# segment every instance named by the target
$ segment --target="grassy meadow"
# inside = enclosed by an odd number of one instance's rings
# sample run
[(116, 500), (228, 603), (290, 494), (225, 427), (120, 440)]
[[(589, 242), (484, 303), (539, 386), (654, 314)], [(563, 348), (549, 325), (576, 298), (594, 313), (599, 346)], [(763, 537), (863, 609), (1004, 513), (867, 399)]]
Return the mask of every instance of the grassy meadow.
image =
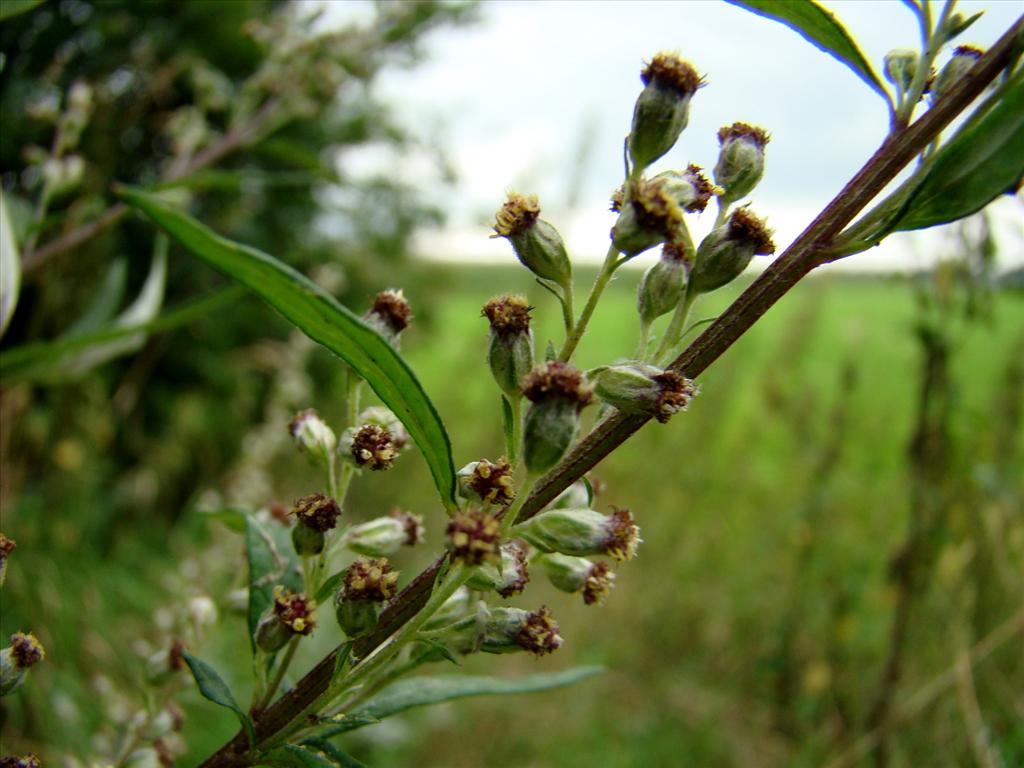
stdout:
[[(779, 304), (700, 379), (701, 395), (668, 425), (650, 424), (597, 469), (599, 509), (630, 507), (645, 539), (637, 559), (618, 568), (616, 587), (606, 605), (592, 608), (537, 581), (515, 605), (549, 605), (561, 626), (565, 646), (550, 658), (468, 657), (459, 672), (510, 676), (590, 664), (604, 665), (607, 672), (567, 689), (531, 696), (467, 700), (402, 716), (352, 735), (344, 744), (374, 768), (512, 766), (531, 768), (821, 765), (845, 755), (852, 766), (873, 764), (857, 755), (891, 645), (890, 628), (898, 600), (892, 561), (907, 535), (915, 486), (908, 458), (922, 382), (915, 302), (907, 280), (826, 276), (810, 279)], [(1024, 763), (1024, 664), (1020, 631), (1005, 638), (967, 674), (949, 675), (964, 651), (1015, 616), (1020, 630), (1024, 561), (1023, 480), (1019, 468), (1024, 296), (999, 295), (991, 321), (957, 325), (949, 355), (949, 458), (913, 594), (892, 711), (914, 710), (886, 735), (891, 766), (970, 765), (978, 758), (978, 714), (988, 748), (1009, 765)], [(30, 615), (50, 653), (6, 712), (5, 749), (35, 749), (50, 766), (99, 737), (97, 709), (141, 700), (136, 684), (140, 641), (158, 642), (159, 608), (202, 585), (225, 592), (238, 584), (243, 562), (238, 538), (193, 510), (207, 489), (198, 489), (173, 526), (131, 523), (97, 556), (74, 557), (78, 490), (90, 481), (73, 462), (74, 444), (55, 443), (56, 489), (28, 492), (18, 501), (26, 561), (12, 560), (6, 592), (19, 597), (1, 621), (6, 634)], [(510, 290), (527, 291), (535, 307), (537, 346), (561, 337), (555, 302), (516, 270), (447, 268), (441, 278), (414, 281), (407, 291), (418, 318), (401, 345), (450, 428), (457, 465), (503, 452), (498, 395), (483, 360), (487, 327), (478, 310), (489, 296)], [(408, 455), (387, 475), (368, 477), (354, 487), (345, 514), (362, 520), (401, 506), (426, 516), (430, 551), (442, 539), (444, 520), (422, 460)], [(639, 273), (628, 272), (613, 283), (578, 354), (582, 368), (630, 355), (636, 344), (635, 283)], [(182, 694), (190, 766), (234, 732), (237, 721), (188, 690)], [(226, 619), (203, 651), (244, 694), (247, 659), (239, 658), (245, 621), (220, 601)], [(268, 463), (275, 498), (287, 500), (308, 492), (316, 474), (290, 453)], [(312, 404), (328, 417), (340, 414), (340, 374), (328, 354), (313, 350), (308, 366), (326, 381)], [(715, 315), (739, 289), (728, 288), (698, 304), (696, 317)], [(300, 657), (301, 672), (332, 644), (329, 631)], [(199, 345), (214, 316), (178, 333)], [(426, 550), (400, 562), (406, 577), (430, 557)]]

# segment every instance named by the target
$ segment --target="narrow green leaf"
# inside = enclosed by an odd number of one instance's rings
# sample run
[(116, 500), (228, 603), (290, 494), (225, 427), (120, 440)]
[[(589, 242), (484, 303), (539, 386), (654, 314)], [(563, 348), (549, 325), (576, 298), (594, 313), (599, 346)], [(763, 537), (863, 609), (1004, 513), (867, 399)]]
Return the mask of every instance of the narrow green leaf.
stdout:
[(243, 534), (246, 532), (249, 513), (241, 508), (233, 507), (228, 507), (221, 509), (202, 509), (198, 511), (198, 514), (208, 519), (220, 521), (233, 532)]
[(334, 595), (344, 578), (347, 569), (342, 569), (325, 580), (318, 590), (314, 598), (316, 604), (322, 604), (330, 600)]
[[(515, 445), (515, 415), (511, 404), (505, 395), (501, 395), (501, 405), (505, 445), (510, 447), (510, 453), (518, 453), (519, 446)], [(510, 462), (514, 464), (517, 456), (513, 455), (508, 457)]]
[(127, 265), (124, 258), (116, 258), (109, 266), (88, 307), (65, 332), (64, 337), (80, 336), (99, 330), (113, 319), (124, 298), (127, 276)]
[(398, 681), (374, 697), (352, 715), (382, 719), (412, 708), (468, 697), (484, 695), (506, 695), (538, 692), (566, 686), (600, 673), (603, 668), (596, 666), (585, 666), (548, 674), (540, 674), (509, 680), (490, 677), (458, 676), (417, 677)]
[(377, 718), (366, 715), (342, 715), (335, 716), (317, 725), (312, 727), (312, 734), (309, 740), (322, 742), (334, 737), (368, 725), (373, 725), (381, 721)]
[(332, 672), (332, 683), (344, 670), (351, 654), (352, 648), (352, 641), (347, 641), (338, 648), (335, 655), (334, 666)]
[(998, 196), (1016, 189), (1024, 175), (1024, 73), (1018, 73), (1007, 86), (1001, 98), (979, 119), (970, 121), (936, 153), (923, 180), (910, 195), (894, 228), (902, 231), (922, 229), (954, 221), (979, 211)]
[(20, 291), (21, 275), (21, 262), (16, 242), (12, 219), (8, 213), (5, 193), (0, 188), (0, 338), (2, 338), (17, 304)]
[(0, 7), (0, 22), (13, 17), (32, 10), (42, 4), (43, 0), (4, 0)]
[(311, 338), (339, 356), (362, 376), (381, 399), (403, 423), (426, 460), (445, 507), (455, 510), (455, 474), (448, 435), (435, 408), (407, 363), (388, 342), (335, 299), (298, 272), (267, 254), (220, 237), (197, 221), (153, 196), (142, 191), (120, 187), (118, 193), (121, 198), (144, 213), (199, 258), (252, 290)]
[(342, 750), (335, 745), (323, 740), (311, 739), (304, 743), (319, 750), (324, 755), (332, 760), (331, 765), (340, 768), (367, 768), (366, 765)]
[(963, 33), (979, 19), (984, 15), (984, 11), (980, 11), (966, 18), (959, 24), (948, 31), (947, 36), (947, 40), (952, 40)]
[(847, 66), (892, 106), (890, 95), (854, 39), (832, 12), (810, 0), (726, 0), (756, 14), (778, 21), (792, 29), (818, 48)]
[(317, 746), (284, 745), (275, 749), (264, 755), (261, 761), (267, 764), (284, 768), (337, 768), (339, 763), (328, 757), (324, 751)]
[(211, 312), (236, 301), (243, 293), (242, 287), (233, 287), (212, 296), (202, 299), (163, 315), (150, 322), (121, 327), (109, 327), (92, 333), (50, 341), (23, 345), (0, 353), (0, 373), (6, 385), (23, 380), (45, 380), (57, 378), (56, 372), (62, 369), (65, 361), (86, 350), (141, 333), (149, 334), (169, 330), (197, 320)]
[(291, 545), (288, 529), (281, 525), (263, 526), (255, 517), (249, 516), (246, 520), (246, 552), (249, 569), (249, 592), (248, 623), (250, 643), (255, 654), (255, 631), (260, 618), (273, 602), (273, 590), (276, 585), (282, 584), (294, 591), (302, 590), (302, 581), (296, 570), (297, 558)]
[(234, 712), (248, 735), (250, 745), (255, 744), (255, 733), (252, 721), (247, 714), (237, 703), (230, 689), (213, 667), (187, 652), (183, 652), (182, 657), (188, 665), (198, 685), (201, 694), (209, 700)]

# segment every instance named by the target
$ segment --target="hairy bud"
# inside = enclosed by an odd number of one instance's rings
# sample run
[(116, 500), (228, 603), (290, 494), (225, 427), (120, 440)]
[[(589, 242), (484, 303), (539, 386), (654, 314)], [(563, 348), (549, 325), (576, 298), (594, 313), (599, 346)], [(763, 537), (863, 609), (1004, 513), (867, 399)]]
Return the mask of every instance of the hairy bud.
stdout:
[(316, 626), (316, 605), (302, 593), (294, 593), (279, 584), (273, 591), (273, 603), (258, 624), (255, 634), (255, 640), (258, 647), (265, 652), (272, 653), (284, 646), (293, 636), (310, 634)]
[(338, 591), (335, 597), (336, 618), (341, 629), (350, 637), (360, 636), (373, 630), (377, 622), (380, 604), (392, 598), (395, 594), (398, 577), (398, 572), (394, 571), (385, 558), (369, 560), (356, 560), (346, 571), (342, 586)]
[(775, 252), (775, 246), (771, 238), (771, 232), (762, 220), (744, 207), (733, 211), (727, 223), (715, 229), (703, 239), (698, 249), (694, 266), (690, 274), (691, 289), (700, 293), (709, 292), (727, 284), (740, 275), (755, 255), (767, 255)]
[(533, 366), (533, 338), (530, 326), (530, 307), (524, 296), (507, 296), (494, 297), (484, 305), (481, 314), (487, 318), (490, 324), (490, 331), (488, 343), (488, 363), (496, 382), (506, 396), (513, 398), (521, 397), (520, 382)]
[(592, 387), (586, 380), (582, 372), (566, 363), (555, 361), (538, 365), (523, 382), (524, 395), (532, 402), (525, 417), (524, 436), (524, 461), (529, 472), (536, 474), (546, 471), (560, 460), (577, 435), (580, 410), (592, 401)]
[(631, 131), (628, 141), (629, 153), (634, 166), (642, 170), (669, 151), (675, 144), (688, 122), (690, 102), (697, 89), (703, 85), (703, 79), (692, 65), (673, 54), (660, 53), (653, 57), (641, 73), (641, 77), (644, 87), (635, 104)]
[(888, 52), (884, 58), (884, 73), (887, 80), (897, 87), (900, 93), (906, 93), (910, 88), (916, 74), (919, 58), (917, 52), (910, 49), (895, 49)]
[(401, 290), (386, 290), (376, 294), (371, 308), (363, 317), (364, 321), (376, 330), (394, 345), (397, 346), (399, 337), (403, 330), (408, 327), (412, 316), (411, 308)]
[(480, 566), (467, 583), (470, 588), (479, 591), (495, 590), (501, 597), (508, 598), (522, 592), (529, 580), (529, 571), (527, 561), (527, 549), (522, 542), (514, 540), (501, 546), (501, 561), (500, 568), (492, 564), (486, 563)]
[(935, 101), (950, 91), (966, 74), (984, 54), (983, 50), (974, 46), (964, 45), (954, 49), (952, 56), (939, 73), (931, 90), (931, 100)]
[(299, 522), (292, 528), (292, 539), (296, 552), (303, 557), (321, 553), (325, 545), (325, 533), (334, 528), (342, 511), (334, 499), (321, 493), (316, 493), (302, 498), (296, 501), (291, 512)]
[(679, 373), (643, 363), (609, 366), (600, 371), (595, 377), (595, 393), (604, 401), (624, 412), (653, 416), (661, 423), (667, 422), (675, 413), (686, 409), (697, 390), (692, 381)]
[(289, 432), (300, 449), (306, 453), (317, 463), (325, 466), (337, 445), (337, 438), (329, 426), (320, 418), (315, 410), (307, 409), (297, 414), (289, 424)]
[(543, 568), (553, 586), (562, 591), (573, 594), (582, 593), (585, 605), (602, 604), (614, 585), (615, 576), (606, 563), (595, 563), (585, 558), (569, 556), (558, 553), (542, 555), (537, 561)]
[(571, 281), (571, 265), (565, 245), (560, 235), (553, 225), (539, 218), (540, 208), (536, 195), (523, 196), (517, 193), (510, 193), (502, 208), (497, 212), (494, 227), (496, 237), (504, 237), (509, 240), (519, 261), (538, 277), (551, 281), (561, 286), (567, 286)]
[(500, 654), (527, 651), (538, 657), (553, 652), (561, 646), (562, 642), (558, 626), (545, 606), (532, 612), (517, 608), (505, 607), (490, 608), (480, 602), (477, 615), (468, 617), (452, 625), (448, 632), (447, 643), (453, 650), (465, 654), (481, 651), (487, 653)]
[(612, 242), (617, 249), (626, 256), (632, 257), (660, 243), (673, 242), (684, 239), (685, 229), (683, 213), (703, 211), (712, 195), (720, 190), (708, 181), (697, 165), (690, 165), (684, 172), (666, 171), (649, 180), (640, 179), (629, 182), (627, 186), (612, 197), (612, 210), (620, 213), (611, 231)]
[(643, 325), (648, 325), (658, 318), (674, 310), (682, 300), (685, 292), (689, 270), (688, 255), (685, 248), (677, 244), (667, 244), (663, 247), (661, 258), (644, 273), (638, 286), (637, 299), (637, 310)]
[(415, 546), (423, 541), (424, 529), (421, 517), (396, 508), (392, 510), (389, 514), (349, 528), (344, 534), (343, 543), (350, 550), (358, 554), (370, 557), (382, 557), (393, 554), (403, 546)]
[(30, 633), (15, 632), (10, 638), (10, 645), (0, 651), (0, 697), (9, 695), (22, 686), (27, 675), (27, 670), (45, 658), (45, 651), (36, 637)]
[(719, 157), (714, 170), (715, 181), (725, 190), (721, 200), (728, 203), (734, 202), (748, 195), (756, 186), (762, 178), (764, 170), (764, 149), (769, 140), (769, 135), (763, 129), (740, 122), (719, 129), (718, 136), (720, 147)]
[(512, 468), (507, 459), (501, 457), (496, 464), (485, 459), (465, 465), (457, 474), (459, 493), (464, 499), (492, 506), (504, 506), (512, 502), (515, 496)]
[(609, 517), (592, 509), (557, 509), (543, 512), (512, 529), (533, 546), (545, 553), (555, 552), (582, 557), (592, 555), (606, 555), (618, 561), (628, 560), (635, 556), (637, 547), (641, 542), (638, 529), (628, 508), (616, 510)]

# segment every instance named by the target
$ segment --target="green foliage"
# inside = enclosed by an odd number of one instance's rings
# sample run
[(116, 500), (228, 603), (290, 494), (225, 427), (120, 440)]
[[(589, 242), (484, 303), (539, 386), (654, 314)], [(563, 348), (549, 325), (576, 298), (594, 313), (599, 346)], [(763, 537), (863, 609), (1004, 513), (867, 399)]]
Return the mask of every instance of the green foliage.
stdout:
[(255, 742), (255, 733), (251, 719), (237, 703), (234, 696), (229, 688), (214, 668), (205, 662), (187, 652), (183, 652), (182, 656), (193, 675), (202, 695), (207, 699), (234, 712), (248, 735), (251, 744)]

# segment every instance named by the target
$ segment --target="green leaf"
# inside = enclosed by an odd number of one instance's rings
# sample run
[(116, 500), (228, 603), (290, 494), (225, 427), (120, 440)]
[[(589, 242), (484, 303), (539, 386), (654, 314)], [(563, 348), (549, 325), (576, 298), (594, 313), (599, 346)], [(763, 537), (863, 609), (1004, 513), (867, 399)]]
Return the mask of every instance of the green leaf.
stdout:
[(99, 330), (112, 319), (120, 306), (124, 297), (127, 275), (127, 265), (124, 258), (116, 258), (109, 266), (105, 275), (87, 309), (75, 321), (63, 336), (67, 337), (80, 336)]
[(43, 0), (4, 0), (0, 7), (0, 22), (13, 17), (32, 10), (42, 4)]
[(264, 755), (261, 761), (274, 766), (280, 766), (284, 768), (336, 768), (340, 765), (345, 765), (328, 756), (319, 744), (310, 744), (308, 745), (286, 745), (279, 747)]
[(455, 510), (455, 474), (448, 435), (435, 408), (407, 363), (387, 341), (350, 311), (304, 276), (271, 256), (220, 237), (197, 221), (153, 196), (138, 190), (118, 187), (121, 198), (144, 213), (199, 258), (252, 290), (311, 338), (339, 356), (362, 376), (381, 399), (403, 423), (425, 458), (447, 510)]
[(220, 521), (228, 528), (235, 533), (245, 533), (247, 529), (247, 523), (249, 514), (246, 510), (236, 507), (228, 507), (221, 509), (202, 509), (198, 511), (198, 514), (208, 519)]
[(946, 37), (947, 41), (951, 41), (956, 37), (960, 35), (965, 31), (984, 15), (984, 11), (980, 11), (962, 21), (962, 22), (948, 30)]
[(517, 679), (507, 680), (491, 677), (463, 676), (454, 675), (431, 677), (416, 677), (396, 682), (374, 697), (352, 715), (356, 717), (371, 717), (380, 720), (412, 708), (468, 697), (484, 695), (506, 695), (538, 692), (566, 686), (600, 673), (603, 669), (597, 666), (583, 666), (555, 673), (533, 675)]
[(345, 752), (335, 745), (320, 739), (311, 739), (304, 742), (304, 744), (319, 750), (324, 755), (334, 761), (330, 765), (342, 768), (367, 768), (366, 765)]
[(939, 149), (929, 165), (926, 175), (907, 200), (894, 228), (903, 231), (921, 229), (954, 221), (979, 211), (998, 196), (1016, 189), (1024, 175), (1024, 72), (1017, 74), (994, 105), (977, 119), (972, 118), (958, 133)]
[(149, 334), (172, 329), (197, 320), (211, 312), (236, 301), (242, 294), (241, 287), (232, 287), (215, 295), (202, 299), (163, 315), (150, 322), (121, 327), (110, 327), (92, 333), (55, 340), (24, 345), (0, 353), (0, 374), (7, 385), (24, 380), (57, 380), (69, 361), (81, 352), (141, 333)]
[(289, 531), (284, 525), (263, 526), (254, 516), (248, 516), (246, 520), (246, 552), (249, 569), (249, 590), (248, 627), (251, 646), (255, 654), (255, 631), (261, 617), (273, 602), (273, 590), (276, 585), (282, 584), (294, 591), (302, 590), (302, 581), (296, 570), (297, 558), (291, 545)]
[(726, 0), (756, 14), (778, 21), (792, 29), (818, 48), (847, 66), (892, 106), (890, 95), (853, 38), (832, 12), (809, 0)]
[(348, 569), (342, 569), (325, 580), (318, 590), (314, 598), (316, 604), (322, 604), (333, 598), (334, 595), (344, 578)]
[(338, 647), (335, 654), (334, 666), (332, 672), (332, 683), (342, 673), (351, 654), (352, 648), (352, 641), (347, 641)]
[(201, 694), (209, 700), (234, 712), (248, 735), (250, 745), (255, 744), (255, 732), (252, 721), (247, 714), (237, 703), (228, 686), (212, 666), (187, 652), (183, 651), (182, 656), (189, 667), (198, 685)]
[(20, 291), (21, 275), (21, 262), (16, 242), (12, 220), (8, 212), (4, 192), (0, 188), (0, 338), (2, 338), (17, 304)]
[(381, 721), (377, 718), (366, 715), (349, 715), (339, 714), (317, 725), (312, 727), (313, 736), (309, 740), (322, 742), (328, 739), (368, 725), (373, 725)]

